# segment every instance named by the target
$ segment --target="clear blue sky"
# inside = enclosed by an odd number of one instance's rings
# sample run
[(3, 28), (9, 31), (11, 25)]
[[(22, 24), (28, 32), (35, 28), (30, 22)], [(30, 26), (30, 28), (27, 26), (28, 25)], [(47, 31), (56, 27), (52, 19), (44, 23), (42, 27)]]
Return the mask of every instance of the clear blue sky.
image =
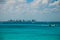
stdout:
[(27, 3), (30, 3), (34, 0), (27, 0)]

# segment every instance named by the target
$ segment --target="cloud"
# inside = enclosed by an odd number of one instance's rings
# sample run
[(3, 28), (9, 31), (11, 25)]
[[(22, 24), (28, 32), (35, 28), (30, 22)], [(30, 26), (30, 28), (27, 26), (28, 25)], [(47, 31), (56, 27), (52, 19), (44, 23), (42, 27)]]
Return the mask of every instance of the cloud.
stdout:
[(34, 0), (31, 4), (31, 6), (38, 6), (38, 4), (42, 1), (40, 0)]
[(31, 4), (31, 6), (35, 7), (36, 9), (36, 7), (44, 5), (44, 6), (48, 4), (48, 0), (34, 0)]
[(0, 0), (0, 2), (4, 2), (6, 0)]
[(60, 1), (56, 1), (52, 3), (51, 2), (50, 6), (60, 6)]
[(3, 4), (7, 1), (4, 0), (0, 0), (0, 4)]
[(48, 4), (48, 0), (42, 0), (42, 4)]
[(60, 1), (59, 0), (54, 2), (49, 4), (50, 11), (55, 12), (53, 13), (57, 13), (60, 12)]
[[(21, 19), (30, 20), (34, 19), (40, 21), (60, 21), (60, 20), (59, 18), (58, 20), (59, 14), (60, 16), (59, 11), (60, 13), (59, 8), (60, 5), (57, 4), (60, 2), (58, 1), (57, 1), (53, 3), (49, 3), (50, 0), (33, 0), (29, 5), (26, 0), (6, 0), (6, 3), (4, 5), (0, 5), (1, 9), (0, 12), (1, 10), (0, 15), (0, 20), (5, 20), (14, 19), (12, 20), (16, 19), (14, 20), (18, 19), (17, 20)], [(58, 7), (57, 7), (53, 5), (58, 5), (59, 6)], [(51, 7), (54, 6), (53, 8)], [(57, 3), (56, 4), (56, 2), (57, 2)], [(1, 17), (1, 15), (2, 15), (2, 16)], [(48, 17), (48, 18), (47, 19), (47, 17)]]

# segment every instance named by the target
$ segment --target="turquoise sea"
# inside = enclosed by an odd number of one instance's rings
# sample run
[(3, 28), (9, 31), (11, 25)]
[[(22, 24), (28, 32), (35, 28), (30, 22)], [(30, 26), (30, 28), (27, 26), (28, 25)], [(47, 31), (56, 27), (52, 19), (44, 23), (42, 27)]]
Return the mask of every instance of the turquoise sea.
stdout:
[(41, 26), (38, 24), (0, 24), (0, 40), (60, 40), (60, 26), (54, 27), (56, 26), (52, 27), (46, 26)]

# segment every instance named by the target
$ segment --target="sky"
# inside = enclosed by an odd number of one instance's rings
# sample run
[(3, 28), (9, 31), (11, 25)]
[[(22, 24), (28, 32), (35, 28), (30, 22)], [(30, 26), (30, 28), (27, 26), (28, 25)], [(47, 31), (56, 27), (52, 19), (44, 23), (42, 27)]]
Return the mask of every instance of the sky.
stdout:
[(27, 20), (32, 20), (33, 19), (39, 21), (60, 21), (60, 17), (59, 19), (60, 15), (60, 0), (0, 0), (0, 21), (3, 21), (12, 20), (10, 19), (15, 20), (24, 20), (22, 19)]

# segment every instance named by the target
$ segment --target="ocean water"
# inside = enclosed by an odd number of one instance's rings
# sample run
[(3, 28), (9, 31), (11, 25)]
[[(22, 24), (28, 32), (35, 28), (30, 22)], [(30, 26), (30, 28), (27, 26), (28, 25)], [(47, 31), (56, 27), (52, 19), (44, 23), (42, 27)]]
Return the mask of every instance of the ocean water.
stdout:
[(7, 24), (3, 25), (5, 24), (0, 24), (0, 40), (60, 40), (60, 27), (59, 26), (55, 27), (44, 26), (40, 26), (36, 24), (32, 25), (34, 24), (31, 25), (27, 24), (29, 25), (25, 24), (26, 25), (20, 24), (11, 24), (13, 25), (9, 24)]

